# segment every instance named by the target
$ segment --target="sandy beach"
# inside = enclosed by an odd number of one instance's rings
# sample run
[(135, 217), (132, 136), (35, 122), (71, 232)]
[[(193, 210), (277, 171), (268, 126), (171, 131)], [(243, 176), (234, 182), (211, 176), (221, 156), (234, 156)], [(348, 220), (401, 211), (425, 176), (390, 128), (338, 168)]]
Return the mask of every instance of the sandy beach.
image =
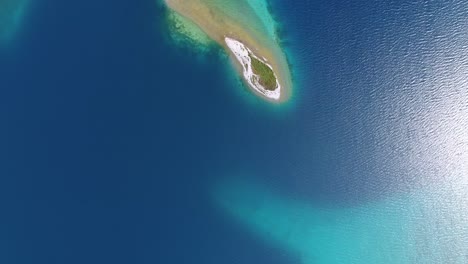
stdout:
[(226, 44), (225, 39), (226, 37), (238, 40), (244, 44), (259, 58), (264, 58), (273, 69), (281, 87), (281, 94), (277, 100), (254, 91), (267, 100), (274, 102), (284, 102), (291, 97), (291, 79), (290, 72), (286, 58), (283, 52), (275, 40), (271, 39), (266, 32), (263, 31), (261, 27), (256, 27), (248, 24), (258, 20), (252, 14), (246, 19), (232, 19), (233, 16), (229, 14), (227, 8), (213, 4), (213, 1), (201, 0), (165, 0), (168, 7), (190, 20), (200, 27), (208, 36), (225, 48), (237, 66), (240, 75), (243, 76), (243, 68), (239, 63), (236, 57)]

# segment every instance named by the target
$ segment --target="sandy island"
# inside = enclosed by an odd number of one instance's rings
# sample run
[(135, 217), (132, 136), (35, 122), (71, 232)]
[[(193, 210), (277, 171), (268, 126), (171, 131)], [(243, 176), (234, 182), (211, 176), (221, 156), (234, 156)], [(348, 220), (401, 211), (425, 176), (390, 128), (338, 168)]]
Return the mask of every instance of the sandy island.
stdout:
[[(291, 79), (289, 67), (285, 56), (275, 39), (268, 35), (265, 28), (256, 25), (261, 23), (259, 19), (251, 12), (247, 9), (248, 5), (241, 0), (231, 3), (232, 7), (242, 9), (242, 19), (233, 19), (237, 16), (231, 13), (231, 6), (227, 7), (218, 0), (165, 0), (167, 6), (181, 15), (190, 20), (203, 30), (207, 35), (219, 44), (223, 46), (230, 55), (241, 75), (250, 88), (262, 97), (272, 102), (285, 102), (291, 96)], [(262, 77), (252, 64), (253, 62), (257, 64), (265, 64), (260, 68), (269, 69), (274, 73), (275, 82), (273, 87), (266, 87), (267, 81), (262, 81)]]
[[(235, 56), (240, 64), (242, 65), (244, 78), (252, 88), (256, 90), (257, 92), (270, 99), (276, 100), (280, 99), (281, 91), (281, 87), (275, 75), (275, 84), (273, 89), (269, 89), (260, 83), (260, 76), (254, 73), (251, 56), (254, 56), (257, 60), (261, 60), (252, 53), (250, 49), (240, 42), (236, 40), (226, 37), (225, 41), (228, 47), (232, 52)], [(264, 62), (266, 66), (273, 70), (271, 66), (268, 63)]]

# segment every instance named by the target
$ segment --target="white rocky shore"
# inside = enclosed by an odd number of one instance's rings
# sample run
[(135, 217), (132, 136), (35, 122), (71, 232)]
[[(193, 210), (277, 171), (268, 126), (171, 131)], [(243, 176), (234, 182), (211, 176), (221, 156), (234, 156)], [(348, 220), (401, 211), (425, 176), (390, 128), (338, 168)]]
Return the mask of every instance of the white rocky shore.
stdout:
[(281, 87), (276, 77), (276, 89), (272, 91), (264, 88), (259, 82), (259, 76), (254, 73), (252, 69), (251, 60), (251, 55), (257, 59), (262, 62), (273, 70), (273, 68), (263, 59), (258, 58), (254, 53), (241, 42), (231, 38), (225, 36), (225, 41), (228, 47), (233, 53), (243, 68), (243, 73), (244, 77), (250, 86), (258, 92), (266, 97), (270, 99), (279, 100), (280, 96)]

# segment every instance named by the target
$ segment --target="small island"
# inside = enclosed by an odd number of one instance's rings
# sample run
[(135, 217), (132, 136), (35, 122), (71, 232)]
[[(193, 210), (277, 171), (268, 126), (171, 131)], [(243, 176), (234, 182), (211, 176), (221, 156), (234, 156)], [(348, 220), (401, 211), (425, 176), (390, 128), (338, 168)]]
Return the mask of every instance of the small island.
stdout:
[[(256, 0), (256, 4), (251, 4), (252, 0), (238, 0), (234, 1), (218, 0), (165, 0), (166, 5), (174, 12), (183, 17), (202, 31), (210, 38), (223, 47), (230, 56), (244, 81), (252, 90), (262, 98), (275, 103), (285, 102), (290, 98), (292, 85), (291, 76), (287, 59), (278, 42), (274, 22), (268, 10), (266, 0)], [(188, 26), (183, 30), (192, 28)]]
[(248, 84), (259, 93), (268, 98), (276, 100), (280, 98), (281, 87), (271, 66), (265, 61), (263, 61), (254, 55), (252, 51), (239, 41), (226, 37), (225, 40), (226, 44), (243, 68), (243, 75)]

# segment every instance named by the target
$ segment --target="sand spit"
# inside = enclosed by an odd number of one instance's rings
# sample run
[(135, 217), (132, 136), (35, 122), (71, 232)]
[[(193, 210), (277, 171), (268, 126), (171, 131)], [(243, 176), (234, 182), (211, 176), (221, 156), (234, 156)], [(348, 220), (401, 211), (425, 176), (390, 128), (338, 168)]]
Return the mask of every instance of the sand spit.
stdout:
[(251, 9), (249, 4), (244, 0), (237, 0), (233, 2), (229, 2), (218, 0), (164, 0), (167, 6), (181, 15), (190, 20), (206, 33), (209, 37), (225, 48), (228, 53), (235, 55), (230, 57), (237, 63), (241, 62), (232, 49), (228, 45), (226, 38), (232, 39), (240, 43), (254, 54), (256, 58), (262, 58), (261, 62), (268, 62), (268, 66), (273, 69), (280, 89), (268, 92), (269, 91), (262, 92), (261, 86), (249, 84), (253, 81), (247, 77), (245, 72), (249, 70), (241, 63), (242, 67), (237, 67), (239, 74), (245, 78), (246, 83), (263, 98), (274, 103), (279, 103), (287, 101), (291, 94), (291, 89), (292, 85), (289, 67), (284, 53), (281, 49), (276, 40), (269, 36), (268, 31), (262, 26), (262, 22)]

